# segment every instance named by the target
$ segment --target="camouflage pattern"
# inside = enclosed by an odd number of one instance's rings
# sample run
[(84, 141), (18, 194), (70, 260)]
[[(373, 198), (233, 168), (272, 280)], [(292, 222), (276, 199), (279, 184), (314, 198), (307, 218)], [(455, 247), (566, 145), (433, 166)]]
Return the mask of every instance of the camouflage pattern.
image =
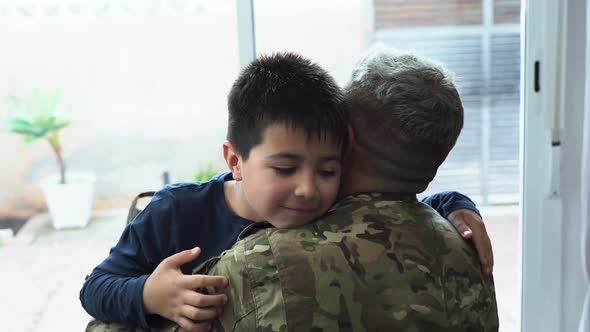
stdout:
[[(115, 323), (104, 323), (100, 321), (96, 320), (91, 320), (86, 327), (85, 332), (149, 332), (151, 329), (143, 329), (143, 328), (130, 325)], [(172, 332), (173, 330), (169, 330)]]
[[(339, 203), (337, 208), (317, 222), (297, 229), (254, 228), (245, 230), (243, 238), (221, 256), (205, 263), (198, 272), (207, 272), (212, 275), (226, 275), (231, 284), (227, 290), (208, 289), (209, 293), (226, 292), (230, 301), (213, 328), (218, 331), (473, 331), (497, 331), (499, 326), (493, 278), (482, 275), (476, 250), (471, 243), (463, 240), (452, 225), (431, 208), (412, 197), (401, 198), (397, 195), (375, 193), (350, 196)], [(170, 332), (183, 330), (171, 323), (153, 331)], [(101, 332), (109, 330), (89, 330), (93, 332)]]

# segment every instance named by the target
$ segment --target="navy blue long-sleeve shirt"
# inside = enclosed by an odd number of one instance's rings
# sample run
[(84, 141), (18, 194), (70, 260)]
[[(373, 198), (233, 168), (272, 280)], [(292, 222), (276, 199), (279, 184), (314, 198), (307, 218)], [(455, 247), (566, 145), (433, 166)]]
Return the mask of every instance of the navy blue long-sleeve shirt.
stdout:
[(423, 203), (427, 204), (436, 210), (443, 217), (447, 218), (450, 213), (458, 209), (468, 209), (480, 214), (479, 210), (476, 208), (476, 204), (468, 197), (458, 192), (450, 191), (445, 191), (423, 198), (422, 201)]
[[(144, 309), (142, 297), (143, 288), (147, 278), (164, 259), (181, 251), (199, 246), (203, 252), (196, 260), (183, 266), (183, 273), (188, 274), (198, 265), (209, 258), (217, 255), (234, 244), (239, 234), (251, 221), (237, 216), (229, 209), (224, 196), (223, 182), (231, 179), (231, 173), (223, 173), (204, 183), (182, 183), (167, 186), (155, 194), (148, 206), (125, 228), (116, 246), (112, 248), (108, 257), (95, 268), (87, 278), (80, 292), (80, 298), (82, 305), (89, 314), (99, 320), (106, 322), (123, 322), (148, 327), (162, 318), (156, 315), (147, 315)], [(477, 211), (474, 203), (466, 196), (453, 192), (446, 192), (427, 197), (423, 201), (434, 208), (445, 217), (452, 211), (459, 208), (466, 208)]]

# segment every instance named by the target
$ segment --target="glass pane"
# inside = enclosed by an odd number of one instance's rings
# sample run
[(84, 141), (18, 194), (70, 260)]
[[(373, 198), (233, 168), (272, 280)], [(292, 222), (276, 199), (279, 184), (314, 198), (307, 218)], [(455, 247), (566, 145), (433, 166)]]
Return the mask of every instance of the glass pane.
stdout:
[(482, 5), (481, 0), (416, 0), (412, 1), (402, 0), (374, 0), (375, 16), (375, 26), (377, 30), (382, 29), (396, 27), (411, 27), (428, 26), (451, 25), (462, 25), (481, 24), (482, 18)]
[(490, 127), (492, 140), (490, 148), (489, 175), (489, 190), (491, 196), (504, 197), (503, 203), (518, 200), (516, 196), (519, 190), (519, 148), (517, 143), (519, 139), (519, 120), (520, 60), (520, 37), (518, 33), (491, 36), (491, 70), (492, 76), (490, 84), (491, 107), (490, 118), (491, 123)]
[(520, 23), (520, 14), (521, 0), (494, 0), (494, 21), (496, 24), (503, 23)]

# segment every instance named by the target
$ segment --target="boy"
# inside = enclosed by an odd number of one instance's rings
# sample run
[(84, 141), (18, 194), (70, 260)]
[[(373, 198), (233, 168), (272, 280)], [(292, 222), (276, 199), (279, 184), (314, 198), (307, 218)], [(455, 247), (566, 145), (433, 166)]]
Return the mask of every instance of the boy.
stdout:
[[(326, 212), (334, 202), (338, 192), (341, 168), (340, 159), (346, 141), (347, 121), (342, 94), (336, 83), (323, 69), (298, 55), (288, 53), (259, 58), (244, 69), (232, 87), (228, 100), (229, 115), (228, 140), (223, 146), (224, 157), (232, 173), (218, 175), (205, 183), (185, 183), (168, 186), (156, 194), (144, 211), (126, 228), (117, 244), (106, 259), (88, 277), (80, 293), (81, 304), (93, 316), (102, 321), (125, 322), (148, 327), (163, 317), (173, 321), (188, 331), (207, 330), (210, 325), (206, 320), (216, 317), (227, 300), (226, 295), (207, 295), (194, 292), (200, 287), (227, 287), (227, 278), (219, 276), (188, 275), (198, 264), (232, 246), (240, 232), (250, 223), (266, 220), (278, 227), (294, 227), (308, 223)], [(459, 206), (475, 208), (473, 204), (459, 197)]]

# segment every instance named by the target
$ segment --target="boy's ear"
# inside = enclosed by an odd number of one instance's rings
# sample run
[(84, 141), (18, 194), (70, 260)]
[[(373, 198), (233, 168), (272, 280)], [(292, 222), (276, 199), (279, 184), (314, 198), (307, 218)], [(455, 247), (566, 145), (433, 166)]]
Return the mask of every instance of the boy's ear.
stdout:
[(241, 170), (241, 161), (242, 159), (234, 145), (228, 141), (223, 142), (223, 155), (227, 165), (232, 174), (234, 180), (238, 181), (242, 181)]

